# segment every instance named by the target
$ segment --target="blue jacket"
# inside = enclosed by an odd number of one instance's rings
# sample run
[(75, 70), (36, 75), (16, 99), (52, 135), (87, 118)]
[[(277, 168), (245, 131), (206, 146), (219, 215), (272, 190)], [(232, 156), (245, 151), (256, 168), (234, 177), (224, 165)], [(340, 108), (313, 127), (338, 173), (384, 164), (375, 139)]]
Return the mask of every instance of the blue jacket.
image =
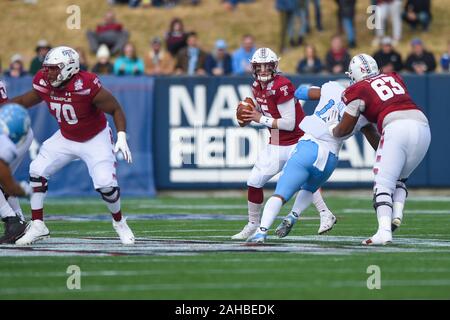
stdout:
[(276, 1), (275, 5), (277, 10), (282, 11), (295, 11), (298, 5), (298, 0), (276, 0)]
[[(218, 62), (213, 54), (209, 54), (206, 59), (205, 64), (205, 68), (206, 72), (210, 75), (213, 75), (212, 70), (217, 67), (218, 63)], [(223, 63), (224, 75), (229, 75), (232, 71), (232, 61), (231, 56), (227, 53), (225, 56)]]
[(125, 56), (121, 56), (116, 59), (116, 60), (114, 64), (114, 74), (117, 75), (140, 75), (144, 73), (144, 64), (142, 59), (138, 58), (134, 59), (134, 60), (129, 58)]
[(232, 69), (234, 74), (242, 75), (246, 73), (245, 66), (249, 64), (250, 64), (250, 60), (256, 50), (255, 46), (250, 52), (247, 52), (241, 47), (234, 52), (232, 58)]

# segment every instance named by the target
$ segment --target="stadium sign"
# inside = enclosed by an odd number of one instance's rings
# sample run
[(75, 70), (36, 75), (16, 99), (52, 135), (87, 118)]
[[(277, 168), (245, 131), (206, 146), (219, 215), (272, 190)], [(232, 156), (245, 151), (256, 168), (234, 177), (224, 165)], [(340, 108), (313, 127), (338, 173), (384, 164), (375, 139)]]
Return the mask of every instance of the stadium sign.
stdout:
[[(259, 152), (267, 143), (269, 135), (267, 128), (258, 126), (239, 127), (235, 117), (236, 107), (239, 101), (252, 94), (248, 78), (219, 78), (212, 80), (207, 78), (173, 79), (158, 79), (155, 91), (157, 95), (155, 101), (157, 137), (155, 144), (156, 150), (155, 155), (159, 158), (156, 162), (157, 186), (161, 188), (184, 187), (224, 187), (243, 186)], [(340, 155), (340, 163), (338, 168), (330, 179), (331, 183), (363, 183), (367, 185), (373, 178), (371, 169), (374, 158), (374, 152), (370, 145), (359, 135), (346, 141)], [(310, 110), (306, 112), (311, 114), (313, 104), (309, 102)], [(271, 181), (277, 181), (277, 176)]]

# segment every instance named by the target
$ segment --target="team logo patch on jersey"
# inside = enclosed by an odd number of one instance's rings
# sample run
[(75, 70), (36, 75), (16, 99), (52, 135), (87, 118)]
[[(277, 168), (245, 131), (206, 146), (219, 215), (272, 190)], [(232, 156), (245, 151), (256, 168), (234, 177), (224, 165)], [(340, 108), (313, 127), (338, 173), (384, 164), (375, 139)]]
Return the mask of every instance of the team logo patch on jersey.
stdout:
[(83, 81), (80, 79), (76, 80), (76, 81), (74, 85), (74, 89), (77, 91), (82, 89), (83, 87)]
[(45, 80), (44, 79), (40, 79), (39, 81), (39, 85), (43, 86), (47, 86)]
[(283, 85), (285, 86), (280, 87), (280, 91), (282, 91), (284, 95), (284, 96), (288, 96), (288, 85)]

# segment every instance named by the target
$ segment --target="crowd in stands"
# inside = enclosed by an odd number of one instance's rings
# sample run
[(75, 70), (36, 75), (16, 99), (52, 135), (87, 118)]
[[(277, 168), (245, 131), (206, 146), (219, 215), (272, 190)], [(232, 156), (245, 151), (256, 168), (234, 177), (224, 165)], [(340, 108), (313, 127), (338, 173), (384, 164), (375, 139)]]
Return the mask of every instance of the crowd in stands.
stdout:
[[(149, 39), (149, 47), (143, 57), (139, 57), (135, 46), (129, 39), (129, 32), (116, 18), (113, 10), (109, 10), (95, 30), (89, 30), (86, 34), (90, 52), (96, 55), (96, 63), (90, 64), (83, 48), (76, 48), (80, 56), (80, 69), (93, 71), (98, 74), (163, 76), (168, 75), (205, 75), (214, 76), (251, 74), (251, 66), (249, 61), (256, 49), (255, 40), (252, 34), (246, 34), (242, 36), (240, 47), (231, 51), (225, 39), (217, 39), (211, 52), (207, 52), (200, 44), (199, 38), (201, 34), (186, 30), (182, 20), (178, 18), (172, 19), (165, 34), (160, 36), (156, 35)], [(349, 49), (357, 46), (355, 26), (355, 12), (356, 0), (335, 0), (337, 7), (337, 32), (331, 39), (329, 49), (323, 58), (319, 56), (314, 45), (305, 41), (311, 30), (312, 23), (309, 16), (310, 6), (314, 8), (315, 29), (318, 33), (323, 31), (320, 0), (274, 0), (275, 8), (279, 11), (281, 20), (279, 53), (282, 53), (288, 45), (294, 47), (305, 44), (303, 56), (298, 62), (296, 70), (298, 74), (318, 74), (322, 73), (341, 74), (347, 70), (351, 57)], [(380, 68), (385, 72), (393, 71), (423, 74), (437, 71), (439, 64), (441, 72), (450, 72), (450, 40), (446, 52), (442, 54), (440, 61), (436, 61), (434, 54), (428, 51), (423, 41), (418, 37), (410, 41), (411, 51), (405, 58), (396, 51), (396, 45), (402, 40), (402, 19), (413, 31), (419, 29), (427, 33), (432, 20), (430, 0), (366, 0), (377, 6), (376, 19), (384, 27), (375, 29), (372, 45), (379, 47), (372, 53)], [(36, 54), (27, 70), (20, 54), (11, 56), (9, 68), (3, 74), (8, 77), (19, 77), (29, 74), (33, 75), (41, 68), (44, 57), (52, 46), (43, 38), (35, 47)], [(239, 3), (251, 2), (255, 0), (223, 0), (224, 5), (231, 10), (235, 10)], [(141, 0), (139, 4), (161, 5), (181, 2), (163, 0), (147, 1)], [(393, 25), (389, 28), (393, 35), (387, 34), (388, 21)], [(185, 1), (197, 5), (200, 1)], [(132, 1), (121, 1), (129, 4)], [(113, 3), (122, 2), (117, 0)]]

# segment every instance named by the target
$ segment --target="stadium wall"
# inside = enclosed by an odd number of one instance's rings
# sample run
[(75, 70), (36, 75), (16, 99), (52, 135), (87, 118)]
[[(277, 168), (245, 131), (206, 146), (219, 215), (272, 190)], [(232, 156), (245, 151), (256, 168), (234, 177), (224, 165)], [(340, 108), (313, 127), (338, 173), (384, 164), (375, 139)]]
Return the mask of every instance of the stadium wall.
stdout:
[[(119, 159), (118, 178), (124, 194), (138, 196), (154, 196), (156, 189), (186, 189), (243, 188), (250, 169), (256, 158), (259, 149), (265, 146), (269, 131), (262, 127), (239, 128), (235, 119), (235, 108), (239, 100), (251, 95), (251, 79), (247, 77), (125, 77), (101, 76), (102, 84), (113, 93), (122, 105), (127, 115), (129, 143), (133, 154), (133, 165), (128, 165)], [(422, 108), (430, 120), (432, 132), (432, 144), (425, 159), (410, 179), (409, 185), (417, 187), (450, 187), (450, 163), (444, 160), (449, 153), (447, 140), (450, 136), (449, 121), (450, 75), (431, 75), (425, 76), (405, 75), (404, 77), (413, 98)], [(327, 184), (327, 188), (342, 188), (371, 187), (372, 181), (373, 149), (358, 135), (346, 141), (340, 156), (339, 166)], [(76, 160), (53, 177), (49, 186), (52, 195), (88, 195), (95, 194), (85, 166)], [(38, 145), (57, 130), (57, 124), (44, 107), (35, 107), (30, 111)], [(289, 76), (295, 85), (304, 84), (320, 85), (329, 80), (348, 81), (344, 78), (324, 76), (297, 76)], [(16, 79), (5, 79), (10, 97), (22, 93), (30, 88), (31, 77)], [(17, 175), (19, 179), (27, 179), (28, 157), (19, 169)], [(314, 104), (308, 101), (304, 106), (306, 113), (312, 113)], [(36, 156), (37, 148), (36, 144), (30, 151), (30, 157)]]

